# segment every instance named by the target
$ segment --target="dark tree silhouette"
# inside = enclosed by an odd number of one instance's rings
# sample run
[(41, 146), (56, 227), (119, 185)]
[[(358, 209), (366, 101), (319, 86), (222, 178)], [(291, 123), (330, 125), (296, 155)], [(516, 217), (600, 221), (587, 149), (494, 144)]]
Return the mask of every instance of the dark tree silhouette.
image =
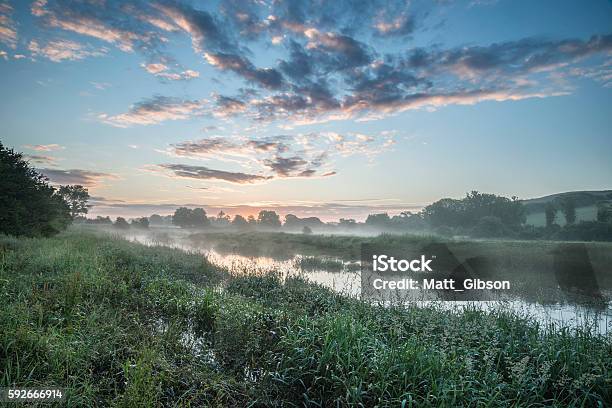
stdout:
[(259, 212), (258, 219), (258, 224), (263, 227), (272, 228), (279, 228), (281, 225), (280, 217), (275, 211), (267, 210), (263, 210)]
[(69, 206), (53, 187), (48, 184), (48, 179), (30, 167), (21, 154), (6, 148), (0, 143), (0, 232), (8, 235), (47, 236), (55, 234), (66, 228), (71, 221), (70, 210)]
[(155, 225), (159, 225), (163, 224), (163, 219), (160, 215), (156, 214), (152, 214), (149, 218), (149, 220), (150, 224)]
[(143, 217), (139, 218), (132, 220), (131, 225), (132, 226), (136, 228), (147, 229), (149, 228), (149, 219), (146, 217)]
[(210, 224), (210, 222), (207, 217), (204, 209), (200, 208), (191, 209), (184, 207), (179, 207), (175, 212), (172, 219), (173, 224), (179, 226), (183, 228), (199, 228), (204, 227)]
[(388, 214), (386, 213), (381, 213), (379, 214), (370, 214), (365, 221), (366, 225), (378, 227), (385, 227), (389, 226), (390, 222), (390, 218)]
[(525, 222), (525, 212), (523, 206), (517, 197), (510, 198), (474, 191), (467, 194), (465, 198), (459, 200), (447, 198), (438, 201), (426, 207), (423, 211), (423, 216), (424, 220), (434, 227), (444, 226), (451, 227), (473, 227), (484, 217), (491, 216), (499, 218), (503, 225), (512, 228), (517, 228)]
[(73, 220), (78, 217), (87, 214), (89, 208), (88, 201), (90, 197), (87, 189), (81, 185), (66, 185), (59, 188), (58, 193), (66, 202), (70, 209), (70, 213)]
[(114, 222), (114, 227), (121, 229), (128, 229), (130, 228), (130, 224), (122, 217), (117, 217), (115, 223)]
[(249, 225), (246, 219), (241, 215), (237, 214), (238, 215), (235, 215), (233, 220), (232, 221), (232, 225), (235, 227), (240, 228), (244, 228), (248, 226)]
[(609, 202), (601, 202), (597, 204), (597, 221), (605, 223), (610, 222), (612, 221), (612, 204)]

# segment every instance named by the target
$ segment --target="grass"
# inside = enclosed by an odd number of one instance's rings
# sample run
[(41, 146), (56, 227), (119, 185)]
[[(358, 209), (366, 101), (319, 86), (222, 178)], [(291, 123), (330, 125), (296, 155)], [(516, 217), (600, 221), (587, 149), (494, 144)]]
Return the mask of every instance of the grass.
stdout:
[(296, 268), (306, 271), (323, 270), (334, 272), (340, 272), (344, 270), (345, 266), (343, 262), (339, 260), (331, 258), (326, 258), (311, 256), (307, 256), (305, 257), (301, 257), (295, 260), (294, 263)]
[(434, 308), (381, 307), (346, 298), (299, 278), (282, 279), (275, 274), (251, 275), (223, 272), (199, 255), (162, 247), (147, 247), (115, 238), (70, 232), (50, 239), (0, 238), (0, 386), (41, 387), (59, 386), (67, 388), (67, 406), (314, 406), (604, 406), (612, 401), (612, 337), (581, 330), (550, 329), (513, 313), (472, 311), (459, 314)]

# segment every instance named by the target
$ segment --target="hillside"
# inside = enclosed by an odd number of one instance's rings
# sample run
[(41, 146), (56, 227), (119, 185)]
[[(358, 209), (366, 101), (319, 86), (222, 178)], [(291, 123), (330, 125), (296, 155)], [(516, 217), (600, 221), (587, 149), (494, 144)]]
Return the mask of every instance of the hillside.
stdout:
[[(599, 191), (579, 191), (565, 192), (522, 201), (526, 209), (527, 217), (527, 224), (538, 226), (545, 226), (545, 221), (544, 208), (547, 203), (567, 198), (572, 198), (576, 204), (576, 211), (577, 221), (590, 221), (596, 219), (597, 209), (597, 203), (603, 201), (612, 201), (612, 190), (603, 190)], [(558, 213), (557, 222), (562, 226), (565, 222), (562, 215)]]

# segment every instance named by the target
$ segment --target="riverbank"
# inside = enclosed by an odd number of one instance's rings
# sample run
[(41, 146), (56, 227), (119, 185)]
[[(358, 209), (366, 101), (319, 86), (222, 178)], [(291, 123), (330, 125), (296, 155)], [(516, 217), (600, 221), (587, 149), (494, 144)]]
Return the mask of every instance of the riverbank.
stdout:
[[(244, 406), (249, 404), (273, 406), (361, 405), (400, 406), (524, 406), (528, 405), (595, 406), (612, 401), (612, 335), (596, 335), (586, 330), (551, 330), (514, 313), (469, 311), (459, 314), (433, 308), (371, 306), (294, 277), (283, 282), (276, 274), (246, 275), (237, 270), (227, 271), (208, 263), (201, 255), (158, 246), (145, 246), (106, 236), (69, 232), (47, 239), (0, 238), (0, 353), (1, 387), (66, 387), (68, 406)], [(350, 244), (322, 245), (338, 251)]]

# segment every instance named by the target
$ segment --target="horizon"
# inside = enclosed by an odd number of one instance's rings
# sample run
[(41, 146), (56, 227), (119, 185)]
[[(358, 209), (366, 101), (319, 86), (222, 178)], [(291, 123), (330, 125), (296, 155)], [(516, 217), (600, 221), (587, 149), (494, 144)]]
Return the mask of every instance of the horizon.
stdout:
[(561, 192), (610, 189), (612, 138), (612, 4), (604, 0), (590, 2), (460, 1), (437, 3), (422, 1), (304, 3), (267, 2), (245, 3), (223, 0), (196, 6), (190, 1), (106, 1), (103, 7), (96, 1), (73, 2), (37, 0), (32, 2), (0, 1), (0, 81), (5, 97), (0, 114), (4, 127), (3, 144), (25, 154), (31, 163), (55, 184), (81, 184), (89, 189), (94, 207), (88, 216), (133, 217), (168, 214), (181, 205), (248, 216), (265, 209), (301, 217), (315, 216), (326, 222), (345, 217), (363, 221), (369, 213), (415, 211), (442, 198), (460, 198), (472, 190), (523, 199), (537, 198)]
[[(352, 218), (343, 214), (342, 209), (351, 214), (356, 214), (356, 206), (344, 206), (340, 203), (329, 203), (329, 206), (337, 205), (332, 212), (327, 209), (320, 210), (321, 206), (312, 205), (292, 206), (269, 205), (256, 207), (252, 206), (240, 205), (233, 207), (215, 207), (192, 203), (183, 205), (171, 204), (160, 206), (142, 204), (143, 207), (150, 208), (152, 211), (162, 209), (164, 210), (146, 214), (144, 208), (136, 213), (122, 213), (120, 205), (112, 208), (118, 212), (101, 214), (91, 212), (87, 214), (87, 218), (94, 218), (98, 216), (121, 217), (132, 219), (142, 217), (149, 217), (154, 214), (162, 216), (172, 215), (178, 207), (197, 208), (204, 208), (208, 217), (214, 217), (221, 211), (230, 216), (240, 215), (246, 218), (251, 215), (257, 218), (258, 213), (263, 210), (276, 210), (282, 221), (287, 214), (295, 215), (300, 218), (315, 217), (326, 223), (334, 223), (343, 218)], [(368, 215), (373, 214), (385, 213), (392, 217), (406, 211), (418, 214), (431, 202), (418, 206), (381, 206), (375, 207), (367, 206), (359, 207), (358, 217), (351, 217), (357, 222), (365, 222)], [(568, 193), (586, 193), (609, 192), (612, 188), (602, 190), (585, 190), (566, 192), (528, 198), (518, 198), (521, 202), (536, 200)], [(91, 197), (91, 202), (95, 203), (93, 208), (97, 207), (97, 197)], [(460, 199), (466, 196), (458, 197), (440, 197), (443, 198)]]

